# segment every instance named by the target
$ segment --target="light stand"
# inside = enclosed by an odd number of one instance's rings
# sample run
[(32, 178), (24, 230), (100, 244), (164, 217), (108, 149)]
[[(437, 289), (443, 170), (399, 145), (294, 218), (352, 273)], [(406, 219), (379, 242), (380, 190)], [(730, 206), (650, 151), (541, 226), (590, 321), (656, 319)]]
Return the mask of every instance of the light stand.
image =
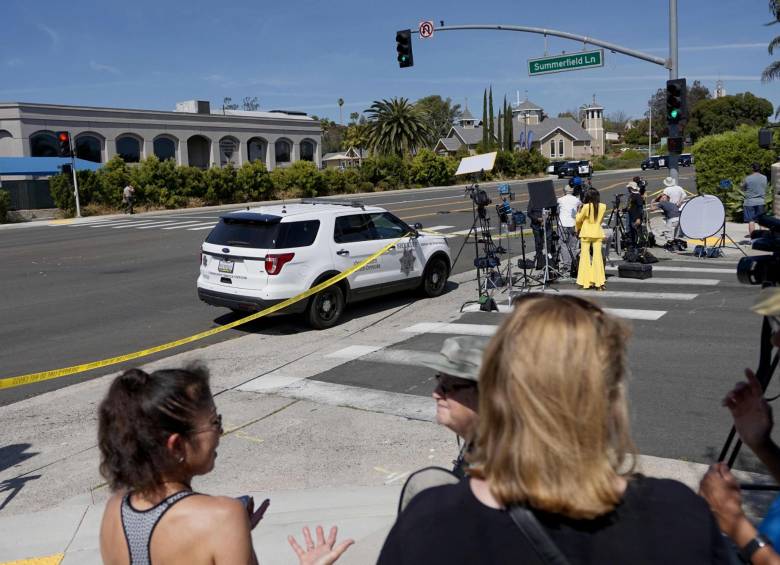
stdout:
[[(546, 290), (549, 284), (556, 278), (560, 277), (560, 272), (550, 265), (547, 232), (547, 224), (551, 214), (551, 210), (545, 207), (542, 211), (542, 225), (543, 241), (544, 263), (542, 281), (542, 291)], [(550, 276), (554, 274), (558, 276)]]

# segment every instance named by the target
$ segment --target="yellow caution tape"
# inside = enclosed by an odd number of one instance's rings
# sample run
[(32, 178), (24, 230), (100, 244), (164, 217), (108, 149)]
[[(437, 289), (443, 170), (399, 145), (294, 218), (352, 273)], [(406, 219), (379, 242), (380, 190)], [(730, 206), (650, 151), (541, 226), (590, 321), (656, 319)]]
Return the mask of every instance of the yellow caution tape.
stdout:
[(0, 565), (59, 565), (64, 558), (64, 553), (60, 553), (52, 555), (41, 557), (10, 561), (0, 563)]
[(89, 363), (53, 370), (0, 379), (0, 390), (26, 385), (80, 373), (148, 356), (163, 351), (171, 349), (215, 335), (276, 312), (313, 295), (353, 274), (391, 249), (410, 234), (405, 235), (389, 243), (377, 252), (354, 266), (307, 290), (295, 296), (236, 321), (177, 340), (142, 350)]

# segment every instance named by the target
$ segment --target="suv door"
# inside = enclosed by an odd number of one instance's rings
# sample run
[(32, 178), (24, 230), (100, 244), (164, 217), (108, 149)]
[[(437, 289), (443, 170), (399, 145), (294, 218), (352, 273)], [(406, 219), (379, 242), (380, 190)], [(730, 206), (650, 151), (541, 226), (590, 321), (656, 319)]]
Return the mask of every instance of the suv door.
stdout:
[[(383, 256), (387, 260), (382, 263), (382, 270), (386, 275), (383, 282), (403, 281), (413, 279), (421, 276), (425, 261), (418, 238), (405, 238)], [(376, 236), (382, 241), (382, 245), (386, 245), (389, 240), (397, 239), (411, 232), (411, 228), (404, 222), (388, 212), (370, 214)]]
[[(383, 247), (383, 241), (378, 238), (369, 214), (361, 212), (335, 216), (332, 255), (335, 268), (342, 272), (363, 261)], [(384, 254), (348, 277), (350, 287), (354, 289), (380, 284), (385, 276), (383, 272), (383, 263), (387, 263), (387, 254)]]

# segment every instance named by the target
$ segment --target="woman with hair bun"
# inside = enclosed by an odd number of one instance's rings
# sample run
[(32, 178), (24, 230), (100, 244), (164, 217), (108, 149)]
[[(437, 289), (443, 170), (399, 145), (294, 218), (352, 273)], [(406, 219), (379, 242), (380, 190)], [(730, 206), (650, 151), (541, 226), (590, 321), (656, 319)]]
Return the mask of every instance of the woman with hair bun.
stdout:
[(630, 434), (626, 387), (626, 331), (622, 323), (591, 303), (576, 297), (529, 293), (521, 296), (486, 348), (479, 375), (479, 422), (473, 449), (467, 457), (469, 477), (456, 484), (431, 488), (416, 495), (398, 518), (385, 542), (378, 565), (543, 565), (567, 563), (573, 565), (632, 564), (731, 564), (723, 537), (705, 501), (680, 482), (646, 477), (633, 472), (634, 449)]
[[(191, 482), (195, 476), (208, 474), (213, 468), (222, 431), (222, 417), (217, 411), (210, 389), (208, 373), (204, 367), (195, 366), (184, 369), (161, 370), (149, 374), (139, 369), (128, 370), (114, 380), (99, 408), (98, 442), (101, 456), (100, 471), (114, 493), (106, 505), (100, 531), (101, 558), (107, 565), (234, 564), (248, 565), (257, 563), (250, 534), (262, 517), (268, 505), (268, 500), (255, 512), (253, 501), (201, 494), (192, 490)], [(308, 549), (303, 550), (290, 538), (301, 564), (325, 565), (335, 562), (353, 541), (348, 540), (335, 547), (336, 529), (332, 529), (326, 541), (322, 529), (317, 527), (317, 544), (312, 541), (308, 528), (303, 529)]]
[(589, 188), (585, 193), (582, 206), (576, 215), (575, 224), (581, 243), (581, 251), (577, 278), (576, 283), (584, 289), (593, 288), (600, 290), (605, 290), (606, 277), (602, 252), (602, 245), (605, 235), (601, 225), (606, 211), (606, 205), (600, 202), (599, 192), (594, 188)]

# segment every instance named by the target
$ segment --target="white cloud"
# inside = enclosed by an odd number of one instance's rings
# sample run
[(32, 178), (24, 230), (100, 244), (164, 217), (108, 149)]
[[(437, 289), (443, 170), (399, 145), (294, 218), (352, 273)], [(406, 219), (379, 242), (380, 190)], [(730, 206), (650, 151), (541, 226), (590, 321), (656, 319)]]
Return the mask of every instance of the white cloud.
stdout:
[(107, 72), (111, 74), (118, 75), (122, 73), (115, 67), (95, 62), (96, 61), (90, 61), (89, 65), (91, 69), (97, 72)]
[(53, 49), (59, 46), (60, 42), (60, 36), (58, 32), (51, 28), (43, 24), (37, 24), (38, 29), (42, 31), (48, 35), (52, 43), (51, 47)]

